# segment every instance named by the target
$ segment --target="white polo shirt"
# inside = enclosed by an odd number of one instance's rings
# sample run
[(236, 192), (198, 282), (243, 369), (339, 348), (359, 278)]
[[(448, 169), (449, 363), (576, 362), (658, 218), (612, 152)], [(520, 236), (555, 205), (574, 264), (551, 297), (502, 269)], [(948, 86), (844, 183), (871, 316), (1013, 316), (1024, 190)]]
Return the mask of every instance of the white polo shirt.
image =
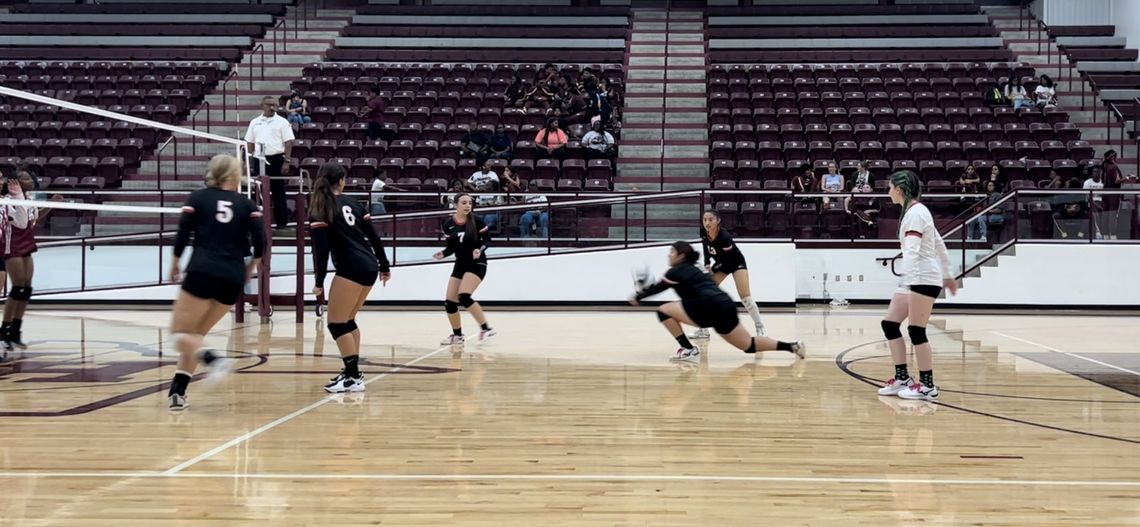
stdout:
[(271, 117), (259, 116), (251, 120), (245, 136), (245, 142), (256, 144), (254, 154), (269, 156), (285, 153), (285, 143), (295, 139), (291, 125), (288, 120), (274, 113)]

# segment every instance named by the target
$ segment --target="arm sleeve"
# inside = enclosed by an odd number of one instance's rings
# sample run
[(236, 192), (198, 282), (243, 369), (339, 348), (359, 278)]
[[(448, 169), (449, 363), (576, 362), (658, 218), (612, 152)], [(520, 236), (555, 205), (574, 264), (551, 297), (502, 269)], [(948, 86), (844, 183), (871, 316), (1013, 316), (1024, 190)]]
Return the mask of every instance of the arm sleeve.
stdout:
[(725, 251), (731, 251), (734, 247), (735, 243), (732, 237), (728, 234), (722, 230), (718, 237), (718, 249)]
[(184, 252), (185, 248), (189, 245), (192, 233), (196, 226), (195, 215), (195, 210), (192, 199), (188, 199), (182, 208), (182, 213), (180, 219), (174, 247), (174, 256), (180, 258)]
[(329, 254), (328, 224), (321, 221), (311, 221), (310, 226), (313, 248), (314, 271), (316, 287), (323, 288), (325, 279), (327, 274)]
[(370, 214), (363, 215), (364, 221), (358, 224), (360, 228), (363, 232), (368, 240), (377, 258), (379, 266), (380, 272), (385, 273), (390, 272), (390, 264), (380, 237), (376, 231)]
[(942, 275), (943, 279), (949, 279), (954, 278), (953, 268), (947, 248), (942, 237), (935, 227), (931, 225), (930, 230), (935, 241), (935, 249), (942, 268)]
[(256, 206), (250, 202), (251, 211), (249, 224), (252, 253), (253, 258), (258, 259), (263, 258), (266, 246), (266, 241), (262, 216), (262, 212), (256, 209)]

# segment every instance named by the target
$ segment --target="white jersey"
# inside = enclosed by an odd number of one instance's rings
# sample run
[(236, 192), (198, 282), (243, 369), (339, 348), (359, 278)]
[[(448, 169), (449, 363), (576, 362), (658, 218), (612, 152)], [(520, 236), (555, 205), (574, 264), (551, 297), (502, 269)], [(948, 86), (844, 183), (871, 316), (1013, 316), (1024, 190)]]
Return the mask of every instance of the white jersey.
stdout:
[(951, 263), (948, 252), (943, 240), (936, 227), (929, 209), (921, 203), (915, 203), (905, 213), (900, 226), (900, 243), (902, 247), (902, 285), (908, 287), (914, 285), (942, 286), (944, 278), (953, 278)]

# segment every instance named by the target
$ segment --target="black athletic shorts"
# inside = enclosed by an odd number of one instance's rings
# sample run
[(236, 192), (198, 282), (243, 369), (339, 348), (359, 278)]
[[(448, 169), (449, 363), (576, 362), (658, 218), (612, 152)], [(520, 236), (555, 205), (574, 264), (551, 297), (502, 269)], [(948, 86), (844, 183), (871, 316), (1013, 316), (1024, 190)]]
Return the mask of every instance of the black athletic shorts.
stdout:
[(464, 275), (469, 273), (476, 275), (481, 281), (485, 278), (487, 270), (487, 262), (464, 263), (456, 262), (450, 277), (462, 279)]
[(345, 270), (343, 271), (338, 269), (335, 276), (346, 279), (366, 288), (373, 287), (378, 279), (379, 270), (362, 272)]
[(222, 304), (230, 306), (234, 305), (243, 292), (244, 284), (227, 281), (213, 276), (198, 272), (191, 271), (184, 274), (181, 286), (182, 290), (196, 297), (209, 300), (214, 300)]
[(745, 262), (739, 262), (741, 263), (731, 266), (725, 266), (720, 263), (715, 263), (710, 270), (714, 273), (722, 273), (727, 275), (731, 275), (735, 272), (742, 269), (746, 270), (747, 266)]
[(6, 258), (0, 258), (0, 272), (6, 272)]
[(942, 291), (941, 287), (929, 285), (909, 285), (911, 291), (931, 298), (937, 299)]
[(696, 325), (702, 328), (712, 328), (719, 334), (724, 335), (732, 332), (739, 324), (739, 317), (735, 303), (730, 302), (688, 302), (682, 301), (682, 306), (685, 312)]

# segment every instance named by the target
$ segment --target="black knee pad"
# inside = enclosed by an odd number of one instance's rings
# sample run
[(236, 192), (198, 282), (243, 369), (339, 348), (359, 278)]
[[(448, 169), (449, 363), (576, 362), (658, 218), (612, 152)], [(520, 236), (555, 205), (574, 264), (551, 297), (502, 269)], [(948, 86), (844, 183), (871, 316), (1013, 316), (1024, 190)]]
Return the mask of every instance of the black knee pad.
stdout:
[(445, 300), (444, 304), (446, 312), (450, 314), (459, 312), (459, 304), (455, 302), (449, 300)]
[(656, 313), (660, 323), (673, 318), (661, 311), (657, 311)]
[(908, 331), (912, 344), (916, 346), (918, 345), (927, 343), (928, 339), (926, 333), (926, 328), (922, 326), (908, 325)]
[(24, 297), (22, 300), (26, 301), (30, 300), (33, 294), (33, 288), (29, 286), (25, 287), (24, 288)]
[(463, 306), (464, 308), (468, 308), (476, 302), (473, 299), (471, 294), (463, 293), (458, 295), (459, 305)]
[(349, 333), (356, 331), (358, 328), (358, 326), (354, 318), (344, 323), (347, 327)]
[(329, 332), (335, 341), (341, 337), (352, 332), (354, 328), (354, 325), (347, 322), (343, 323), (330, 323), (326, 324)]
[(15, 300), (21, 301), (25, 301), (30, 300), (31, 296), (31, 288), (29, 287), (18, 286), (12, 288), (9, 294), (9, 297)]
[(881, 320), (881, 326), (884, 334), (888, 341), (902, 338), (901, 325), (899, 322), (894, 322), (886, 320)]

